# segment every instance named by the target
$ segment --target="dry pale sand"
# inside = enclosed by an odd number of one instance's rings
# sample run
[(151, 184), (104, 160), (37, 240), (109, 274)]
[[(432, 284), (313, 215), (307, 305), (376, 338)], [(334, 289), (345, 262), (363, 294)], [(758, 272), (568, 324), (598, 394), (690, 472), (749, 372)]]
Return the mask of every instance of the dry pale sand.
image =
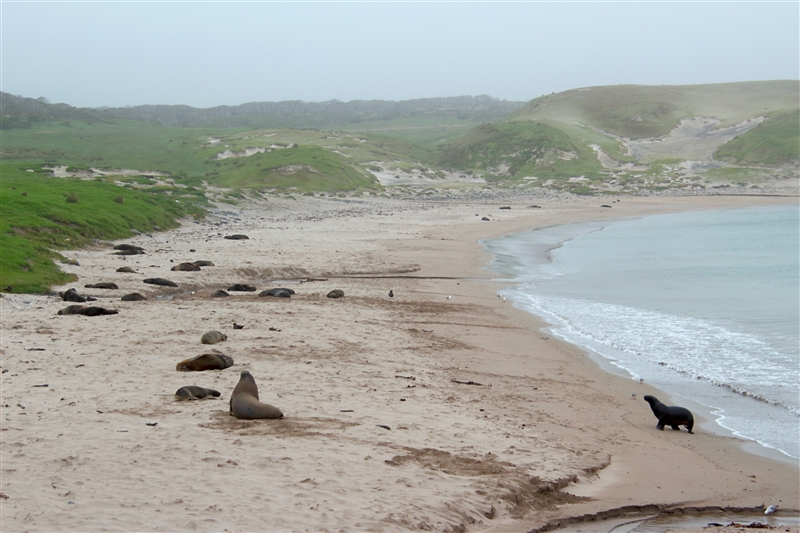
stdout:
[[(93, 317), (56, 315), (67, 304), (57, 297), (7, 294), (0, 301), (2, 316), (2, 471), (0, 509), (3, 531), (532, 531), (585, 518), (612, 516), (616, 522), (573, 522), (571, 531), (601, 531), (667, 509), (705, 510), (722, 507), (754, 509), (763, 504), (780, 503), (782, 516), (798, 517), (798, 464), (746, 453), (741, 441), (699, 428), (695, 433), (655, 430), (655, 420), (644, 401), (631, 401), (631, 393), (667, 395), (632, 380), (603, 372), (583, 351), (549, 336), (540, 320), (501, 301), (477, 239), (558, 223), (683, 210), (795, 202), (798, 198), (710, 197), (706, 198), (625, 198), (611, 209), (600, 209), (598, 200), (538, 201), (539, 210), (524, 204), (430, 203), (393, 201), (275, 200), (243, 208), (223, 207), (205, 221), (126, 241), (146, 248), (147, 255), (112, 256), (111, 242), (65, 254), (81, 265), (66, 267), (80, 278), (69, 286), (99, 298), (98, 305), (119, 310), (119, 315)], [(228, 415), (229, 396), (244, 369), (254, 374), (262, 400), (283, 409), (284, 420), (242, 421)], [(233, 368), (184, 374), (174, 368), (179, 360), (216, 350), (234, 357)], [(263, 289), (287, 285), (297, 292), (291, 299), (268, 298), (249, 291), (211, 299), (212, 291), (245, 282)], [(221, 398), (177, 403), (173, 393), (183, 385), (207, 386), (221, 391)], [(176, 263), (204, 259), (216, 263), (197, 272), (170, 272)], [(224, 332), (228, 340), (210, 347), (199, 340), (209, 329)], [(179, 282), (180, 289), (158, 288), (141, 280), (159, 276)], [(85, 283), (116, 282), (120, 290), (86, 289)], [(119, 297), (132, 291), (148, 295), (148, 301), (122, 302)], [(325, 298), (331, 289), (343, 289), (344, 299)], [(249, 240), (224, 240), (232, 233), (247, 233)], [(133, 266), (135, 274), (116, 273), (120, 266)]]

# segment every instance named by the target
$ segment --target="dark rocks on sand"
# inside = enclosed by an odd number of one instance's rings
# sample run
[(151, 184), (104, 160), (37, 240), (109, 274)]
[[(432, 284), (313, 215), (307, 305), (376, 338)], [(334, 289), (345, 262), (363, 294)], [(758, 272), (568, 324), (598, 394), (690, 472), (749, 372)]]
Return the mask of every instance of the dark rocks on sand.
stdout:
[(225, 239), (232, 240), (246, 240), (250, 238), (246, 235), (242, 234), (235, 234), (233, 235), (228, 235), (224, 237)]
[(343, 290), (337, 289), (333, 290), (331, 290), (327, 295), (328, 298), (340, 298), (344, 296), (344, 294)]
[(144, 283), (162, 286), (178, 287), (178, 284), (172, 281), (161, 278), (148, 278), (143, 280)]

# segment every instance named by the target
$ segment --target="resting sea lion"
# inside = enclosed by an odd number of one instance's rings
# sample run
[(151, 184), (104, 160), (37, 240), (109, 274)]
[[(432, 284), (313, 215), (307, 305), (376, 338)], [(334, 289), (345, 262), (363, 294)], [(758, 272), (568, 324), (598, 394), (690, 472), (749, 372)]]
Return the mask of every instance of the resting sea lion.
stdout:
[(101, 282), (99, 283), (89, 284), (85, 285), (85, 288), (112, 289), (117, 289), (119, 288), (115, 283), (111, 282)]
[(127, 256), (130, 255), (144, 254), (144, 251), (129, 249), (124, 249), (126, 250), (122, 250), (112, 253), (115, 255)]
[(230, 415), (240, 419), (278, 419), (283, 418), (283, 414), (277, 407), (267, 404), (261, 403), (259, 399), (257, 386), (251, 373), (245, 370), (241, 372), (240, 380), (232, 392), (229, 404), (230, 406)]
[(254, 286), (246, 284), (235, 284), (228, 288), (228, 291), (242, 291), (253, 292), (257, 290), (258, 289)]
[(221, 289), (217, 289), (213, 294), (212, 292), (211, 297), (228, 297), (229, 293)]
[(330, 291), (327, 295), (328, 298), (340, 298), (344, 296), (344, 294), (343, 290), (337, 289)]
[(162, 286), (178, 287), (177, 283), (161, 278), (148, 278), (143, 280), (144, 283), (152, 284)]
[(224, 334), (217, 331), (212, 330), (205, 333), (201, 338), (201, 343), (204, 344), (215, 344), (215, 343), (227, 340), (227, 335)]
[(679, 430), (681, 425), (685, 426), (690, 434), (692, 431), (694, 423), (692, 413), (686, 408), (675, 406), (667, 406), (662, 403), (655, 397), (651, 395), (647, 395), (642, 398), (648, 402), (654, 414), (658, 419), (657, 429), (663, 430), (665, 425), (669, 425), (675, 430)]
[(271, 289), (262, 291), (259, 295), (261, 297), (269, 296), (274, 297), (286, 298), (290, 298), (295, 292), (294, 290), (286, 288), (275, 288)]
[(220, 392), (215, 390), (197, 386), (185, 386), (178, 389), (175, 394), (176, 399), (181, 401), (188, 400), (196, 400), (205, 398), (210, 396), (217, 397), (221, 396)]
[(212, 261), (204, 260), (199, 260), (197, 261), (193, 261), (192, 264), (199, 267), (211, 266), (215, 266), (213, 262)]
[(240, 234), (235, 234), (233, 235), (229, 235), (224, 237), (225, 239), (234, 240), (246, 240), (250, 238), (246, 235)]
[(216, 370), (224, 369), (231, 366), (235, 363), (231, 357), (223, 354), (212, 354), (204, 354), (179, 362), (176, 366), (176, 371), (193, 371)]
[(134, 269), (130, 267), (126, 266), (125, 267), (121, 267), (117, 269), (116, 268), (116, 272), (121, 273), (135, 273)]
[(170, 271), (200, 271), (202, 268), (192, 263), (184, 262), (179, 264), (172, 267)]
[(61, 297), (63, 301), (77, 302), (81, 303), (87, 301), (87, 298), (78, 294), (76, 288), (71, 288), (66, 291), (57, 293)]
[(145, 250), (141, 247), (129, 244), (119, 244), (113, 247), (115, 250), (128, 251), (132, 251), (143, 254)]
[(137, 301), (146, 300), (147, 298), (143, 295), (139, 293), (131, 293), (126, 295), (125, 295), (120, 299), (123, 301)]
[(102, 307), (92, 306), (87, 307), (79, 305), (71, 305), (58, 311), (57, 315), (68, 315), (77, 314), (87, 316), (96, 316), (118, 314), (117, 310), (106, 309)]

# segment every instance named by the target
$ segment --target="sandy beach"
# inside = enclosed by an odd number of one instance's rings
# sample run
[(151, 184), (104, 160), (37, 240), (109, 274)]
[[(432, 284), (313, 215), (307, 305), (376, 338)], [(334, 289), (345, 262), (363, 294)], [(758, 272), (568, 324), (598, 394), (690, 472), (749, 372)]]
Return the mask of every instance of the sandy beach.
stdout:
[[(600, 208), (606, 199), (552, 197), (522, 201), (423, 202), (386, 199), (277, 198), (235, 206), (221, 204), (203, 221), (187, 221), (177, 230), (138, 236), (123, 242), (143, 247), (145, 255), (118, 256), (110, 242), (63, 254), (79, 264), (63, 266), (79, 279), (54, 291), (73, 288), (119, 314), (93, 317), (56, 314), (69, 304), (56, 296), (2, 295), (2, 330), (0, 519), (3, 531), (440, 531), (445, 532), (630, 531), (644, 518), (662, 515), (664, 527), (647, 531), (700, 531), (708, 522), (729, 523), (728, 516), (749, 517), (797, 533), (800, 514), (800, 474), (797, 463), (707, 429), (661, 432), (642, 395), (654, 394), (668, 402), (667, 394), (633, 380), (604, 372), (585, 352), (546, 333), (545, 323), (496, 296), (504, 281), (494, 279), (479, 240), (548, 225), (691, 210), (797, 203), (797, 196), (624, 197), (611, 208)], [(280, 407), (285, 419), (241, 421), (229, 415), (228, 401), (243, 369), (253, 373), (262, 401)], [(177, 372), (178, 361), (214, 351), (232, 357), (235, 365), (221, 371)], [(178, 402), (174, 391), (189, 384), (219, 390), (220, 398)], [(239, 282), (259, 289), (215, 299), (211, 294)], [(177, 263), (201, 260), (215, 263), (197, 272), (171, 272)], [(276, 287), (293, 288), (292, 298), (259, 297), (259, 291)], [(211, 329), (228, 335), (224, 342), (203, 346), (201, 336)], [(154, 276), (173, 280), (179, 288), (159, 287), (141, 281)], [(98, 282), (116, 282), (118, 290), (84, 288)], [(762, 505), (780, 504), (777, 515), (764, 517)], [(134, 291), (147, 296), (146, 301), (120, 301)], [(342, 289), (344, 298), (326, 298), (332, 289)], [(224, 240), (224, 236), (245, 233), (247, 240)], [(135, 273), (116, 272), (125, 265)]]

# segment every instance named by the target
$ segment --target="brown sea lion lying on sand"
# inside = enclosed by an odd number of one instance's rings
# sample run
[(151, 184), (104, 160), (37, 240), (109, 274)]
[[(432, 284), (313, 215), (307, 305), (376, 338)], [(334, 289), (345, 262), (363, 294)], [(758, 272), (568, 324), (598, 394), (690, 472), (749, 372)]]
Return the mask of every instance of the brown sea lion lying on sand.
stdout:
[(259, 402), (258, 389), (253, 376), (250, 372), (245, 370), (241, 372), (240, 380), (232, 392), (230, 400), (230, 415), (240, 419), (278, 419), (283, 418), (283, 413), (277, 407)]
[(270, 297), (290, 298), (295, 292), (294, 290), (286, 288), (275, 288), (271, 289), (262, 291), (259, 295), (261, 297), (272, 296)]
[(169, 280), (162, 278), (148, 278), (143, 280), (144, 283), (157, 285), (161, 286), (178, 287), (178, 284)]
[(176, 399), (181, 401), (190, 400), (196, 400), (206, 398), (210, 396), (217, 397), (221, 395), (219, 391), (212, 389), (196, 386), (185, 386), (178, 389), (175, 394)]
[(193, 263), (183, 262), (176, 265), (171, 268), (171, 271), (199, 271), (202, 269)]
[(87, 316), (97, 316), (118, 314), (118, 310), (107, 309), (102, 307), (92, 306), (71, 305), (58, 311), (57, 315), (75, 315), (75, 314)]
[(89, 284), (85, 285), (85, 288), (110, 289), (117, 289), (119, 288), (115, 283), (111, 282), (101, 282), (97, 283)]
[(63, 301), (67, 301), (81, 303), (89, 301), (96, 301), (96, 298), (88, 296), (83, 296), (79, 294), (75, 288), (71, 288), (66, 291), (60, 292), (58, 294), (62, 299)]
[(179, 362), (176, 366), (176, 371), (192, 371), (219, 370), (227, 368), (234, 364), (233, 359), (229, 356), (222, 354), (210, 353), (212, 354), (204, 354)]
[(217, 331), (212, 330), (205, 333), (201, 338), (201, 343), (204, 344), (215, 344), (215, 343), (227, 340), (227, 335)]

